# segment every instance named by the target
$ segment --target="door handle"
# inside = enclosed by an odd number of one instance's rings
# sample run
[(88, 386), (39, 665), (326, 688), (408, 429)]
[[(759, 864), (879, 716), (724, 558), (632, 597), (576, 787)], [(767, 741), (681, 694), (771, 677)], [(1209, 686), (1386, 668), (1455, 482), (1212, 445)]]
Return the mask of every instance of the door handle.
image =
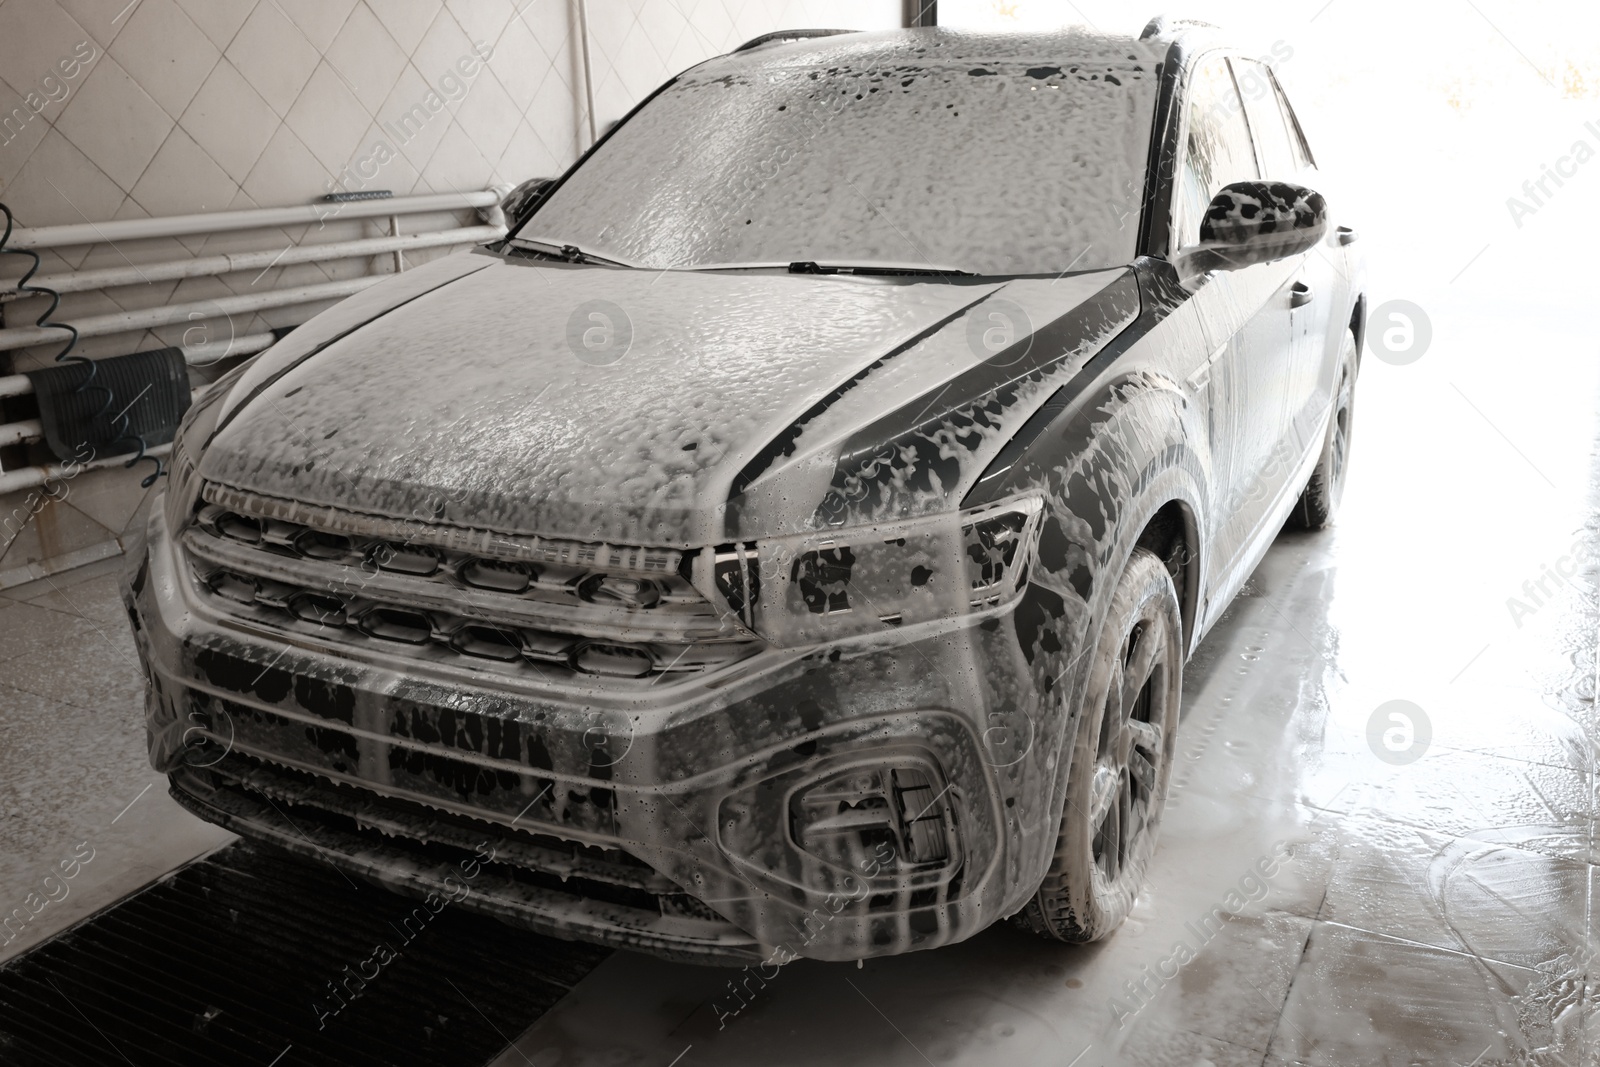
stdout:
[(1290, 308), (1301, 307), (1311, 303), (1314, 298), (1314, 292), (1311, 286), (1303, 282), (1296, 282), (1291, 286), (1290, 295)]
[(1359, 233), (1351, 227), (1345, 226), (1338, 226), (1337, 230), (1338, 242), (1342, 247), (1353, 243), (1359, 239)]

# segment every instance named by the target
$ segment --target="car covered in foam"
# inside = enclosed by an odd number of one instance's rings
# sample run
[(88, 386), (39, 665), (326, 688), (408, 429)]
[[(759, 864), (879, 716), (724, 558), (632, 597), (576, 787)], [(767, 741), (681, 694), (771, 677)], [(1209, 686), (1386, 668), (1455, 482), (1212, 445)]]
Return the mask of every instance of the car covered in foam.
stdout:
[(1154, 24), (1136, 38), (1087, 31), (985, 36), (941, 30), (777, 34), (691, 69), (657, 90), (533, 200), (505, 240), (412, 269), (337, 305), (223, 378), (189, 411), (124, 592), (148, 679), (150, 756), (184, 806), (241, 834), (419, 896), (433, 894), (541, 931), (700, 961), (853, 960), (956, 942), (1007, 916), (1065, 941), (1105, 937), (1126, 916), (1154, 846), (1171, 767), (1184, 662), (1288, 519), (1315, 529), (1330, 522), (1342, 487), (1365, 297), (1353, 232), (1315, 190), (1320, 172), (1272, 70), (1207, 29)]

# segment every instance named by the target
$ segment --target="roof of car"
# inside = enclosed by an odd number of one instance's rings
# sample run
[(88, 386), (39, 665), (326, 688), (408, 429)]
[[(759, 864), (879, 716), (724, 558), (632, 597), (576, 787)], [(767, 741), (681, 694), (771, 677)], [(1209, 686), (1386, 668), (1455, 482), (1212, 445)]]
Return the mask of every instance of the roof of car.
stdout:
[(792, 31), (754, 40), (738, 51), (708, 61), (697, 68), (695, 74), (716, 76), (820, 66), (937, 67), (991, 63), (1080, 63), (1102, 65), (1112, 70), (1149, 69), (1163, 58), (1172, 41), (1164, 35), (1143, 39), (1132, 34), (1108, 34), (1082, 26), (1044, 32), (975, 32), (936, 27), (910, 29), (819, 34), (815, 31)]

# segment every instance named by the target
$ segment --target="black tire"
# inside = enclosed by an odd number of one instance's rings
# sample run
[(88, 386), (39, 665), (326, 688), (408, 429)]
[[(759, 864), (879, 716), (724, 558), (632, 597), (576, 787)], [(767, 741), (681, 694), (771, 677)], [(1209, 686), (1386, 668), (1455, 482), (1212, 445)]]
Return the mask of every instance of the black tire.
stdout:
[(1083, 705), (1076, 719), (1066, 799), (1055, 854), (1043, 882), (1022, 913), (1022, 922), (1040, 936), (1068, 942), (1088, 942), (1107, 937), (1126, 919), (1141, 886), (1156, 840), (1172, 767), (1182, 683), (1182, 631), (1178, 599), (1168, 569), (1154, 553), (1138, 547), (1120, 577), (1098, 639)]
[(1343, 492), (1353, 423), (1353, 405), (1356, 370), (1356, 344), (1353, 334), (1347, 331), (1343, 343), (1332, 415), (1322, 454), (1290, 517), (1290, 526), (1307, 530), (1321, 530), (1333, 524)]

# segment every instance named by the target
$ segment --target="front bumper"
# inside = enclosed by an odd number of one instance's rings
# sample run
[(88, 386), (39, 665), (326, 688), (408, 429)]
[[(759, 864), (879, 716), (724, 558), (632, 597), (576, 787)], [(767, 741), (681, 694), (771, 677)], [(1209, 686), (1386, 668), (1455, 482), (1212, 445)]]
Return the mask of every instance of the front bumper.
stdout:
[[(799, 957), (846, 960), (932, 947), (962, 939), (1021, 906), (1042, 875), (1056, 831), (1060, 691), (1050, 700), (1036, 605), (1020, 642), (1010, 603), (938, 629), (909, 628), (894, 642), (794, 651), (769, 650), (716, 672), (644, 690), (520, 679), (327, 644), (311, 634), (267, 627), (214, 609), (177, 553), (156, 507), (125, 595), (150, 686), (147, 713), (151, 764), (171, 776), (173, 796), (202, 818), (414, 895), (435, 894), (545, 933), (706, 962), (738, 963)], [(919, 837), (946, 835), (919, 858), (870, 844), (826, 851), (800, 844), (816, 787), (861, 773), (892, 783), (905, 817), (915, 801)], [(1079, 622), (1069, 612), (1047, 622), (1067, 649)]]

